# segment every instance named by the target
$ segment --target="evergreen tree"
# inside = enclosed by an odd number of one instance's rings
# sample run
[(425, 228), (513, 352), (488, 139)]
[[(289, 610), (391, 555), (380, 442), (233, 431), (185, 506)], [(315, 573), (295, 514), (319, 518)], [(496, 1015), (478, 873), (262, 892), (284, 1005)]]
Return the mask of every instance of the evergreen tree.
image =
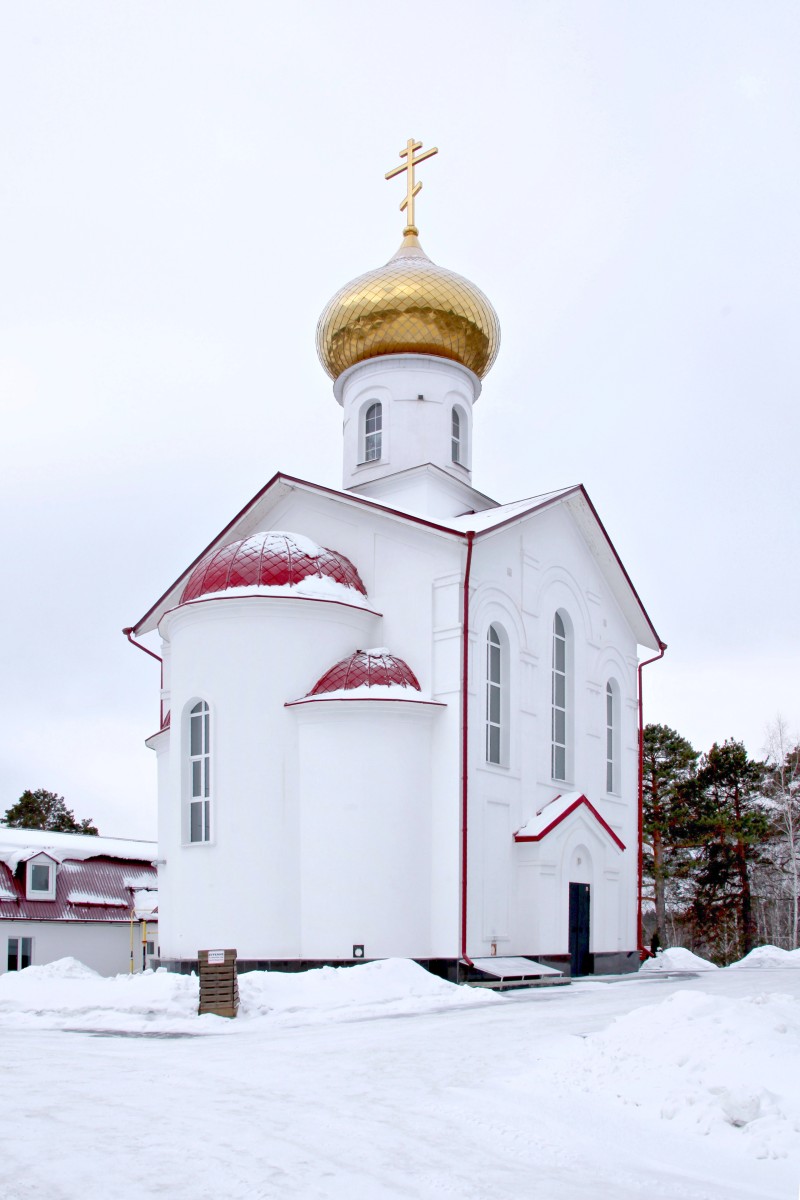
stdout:
[(98, 835), (98, 829), (91, 823), (91, 819), (76, 820), (73, 812), (67, 808), (63, 797), (42, 788), (34, 791), (26, 790), (17, 802), (5, 812), (3, 820), (7, 826), (15, 828), (40, 829), (58, 832), (75, 832), (90, 835)]
[(695, 847), (691, 915), (697, 934), (715, 958), (725, 960), (747, 954), (757, 943), (751, 891), (751, 870), (762, 858), (762, 845), (769, 836), (770, 824), (761, 793), (765, 772), (765, 764), (749, 759), (743, 743), (728, 739), (722, 746), (716, 743), (702, 759), (694, 780), (682, 788), (684, 803), (684, 824), (679, 835), (684, 844)]
[(683, 804), (683, 788), (694, 772), (699, 754), (686, 739), (666, 725), (649, 724), (644, 728), (643, 747), (643, 867), (645, 880), (651, 883), (656, 919), (655, 941), (661, 945), (668, 945), (666, 918), (666, 898), (667, 882), (680, 870), (682, 846), (678, 832), (685, 823)]

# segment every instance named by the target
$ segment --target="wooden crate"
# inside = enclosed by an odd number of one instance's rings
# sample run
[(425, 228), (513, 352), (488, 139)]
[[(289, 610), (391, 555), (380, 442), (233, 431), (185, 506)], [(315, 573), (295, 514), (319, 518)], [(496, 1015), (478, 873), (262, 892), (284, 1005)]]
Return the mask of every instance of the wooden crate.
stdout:
[(223, 950), (202, 950), (198, 952), (200, 985), (199, 1014), (210, 1013), (231, 1018), (236, 1017), (239, 1001), (236, 965), (237, 953), (236, 948)]

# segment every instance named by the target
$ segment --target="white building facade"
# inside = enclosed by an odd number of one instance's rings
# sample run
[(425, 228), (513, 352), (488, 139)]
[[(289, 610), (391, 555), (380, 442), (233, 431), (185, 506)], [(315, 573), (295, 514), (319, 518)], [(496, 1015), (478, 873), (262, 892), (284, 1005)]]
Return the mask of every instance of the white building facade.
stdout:
[(342, 288), (321, 317), (317, 346), (343, 411), (343, 489), (338, 491), (277, 474), (127, 633), (131, 640), (150, 634), (162, 663), (161, 729), (148, 740), (158, 760), (160, 960), (180, 970), (195, 964), (200, 948), (231, 946), (245, 964), (286, 968), (391, 956), (409, 956), (455, 978), (479, 958), (520, 954), (578, 974), (638, 968), (637, 886), (639, 863), (637, 664), (663, 647), (582, 486), (501, 506), (472, 487), (473, 408), (499, 345), (499, 328), (493, 308), (475, 286), (429, 261), (410, 226), (393, 260)]

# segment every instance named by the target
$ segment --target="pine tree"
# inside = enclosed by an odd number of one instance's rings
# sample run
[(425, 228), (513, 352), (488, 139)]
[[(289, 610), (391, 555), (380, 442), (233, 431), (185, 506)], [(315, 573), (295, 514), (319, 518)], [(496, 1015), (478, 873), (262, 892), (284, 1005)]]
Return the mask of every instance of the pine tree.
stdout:
[(644, 728), (643, 749), (643, 861), (645, 879), (651, 882), (656, 918), (655, 940), (661, 945), (668, 945), (666, 917), (666, 897), (667, 883), (679, 870), (681, 845), (678, 830), (684, 823), (682, 788), (693, 775), (699, 754), (686, 739), (666, 725), (649, 724)]
[(34, 791), (26, 790), (17, 802), (5, 812), (3, 820), (7, 826), (15, 828), (40, 829), (56, 832), (75, 832), (90, 835), (98, 835), (98, 829), (91, 823), (91, 819), (76, 820), (73, 812), (67, 808), (63, 797), (44, 789), (38, 789)]
[(685, 807), (683, 828), (679, 834), (684, 844), (696, 847), (691, 914), (698, 936), (717, 959), (728, 960), (748, 953), (757, 942), (751, 890), (751, 870), (761, 861), (763, 844), (769, 835), (770, 826), (762, 795), (765, 764), (749, 759), (743, 743), (728, 739), (723, 745), (715, 743), (701, 761), (694, 780), (683, 789)]

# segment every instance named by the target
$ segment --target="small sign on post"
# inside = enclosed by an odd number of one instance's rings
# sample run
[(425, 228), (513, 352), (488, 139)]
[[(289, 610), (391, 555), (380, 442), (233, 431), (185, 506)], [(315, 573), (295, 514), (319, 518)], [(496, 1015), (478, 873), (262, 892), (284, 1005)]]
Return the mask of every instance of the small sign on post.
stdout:
[(200, 986), (199, 1014), (209, 1013), (232, 1018), (236, 1017), (239, 1002), (236, 966), (237, 949), (215, 949), (198, 951)]

